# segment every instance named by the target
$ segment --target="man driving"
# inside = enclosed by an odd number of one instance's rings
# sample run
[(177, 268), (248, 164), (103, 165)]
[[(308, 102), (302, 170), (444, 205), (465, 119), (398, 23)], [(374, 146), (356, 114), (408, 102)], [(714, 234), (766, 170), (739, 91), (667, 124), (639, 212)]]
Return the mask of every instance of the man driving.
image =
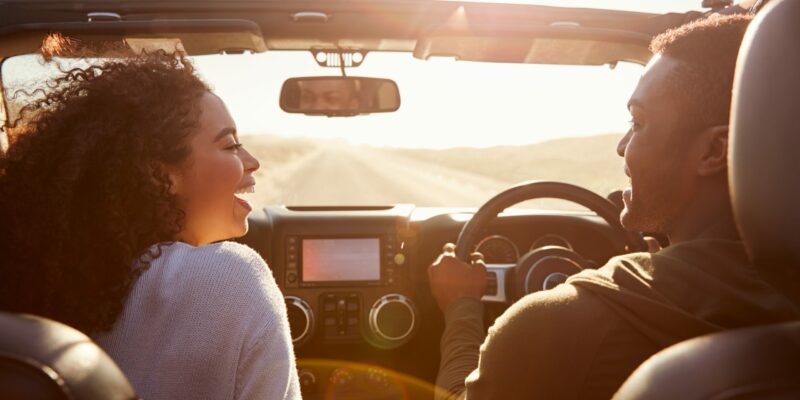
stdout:
[(481, 298), (485, 288), (485, 266), (476, 253), (471, 265), (455, 259), (447, 249), (428, 270), (433, 294), (445, 316), (445, 329), (441, 342), (441, 361), (437, 384), (446, 397), (463, 397), (471, 399), (507, 399), (520, 398), (563, 399), (610, 398), (631, 372), (649, 356), (670, 345), (697, 336), (722, 330), (800, 319), (800, 310), (750, 266), (733, 219), (727, 181), (728, 124), (733, 77), (738, 50), (750, 17), (730, 16), (699, 20), (658, 36), (650, 43), (653, 56), (629, 101), (631, 127), (617, 147), (632, 185), (623, 192), (624, 207), (620, 219), (627, 230), (666, 233), (672, 245), (655, 253), (634, 253), (613, 258), (598, 270), (585, 270), (553, 289), (530, 294), (512, 305), (485, 334)]

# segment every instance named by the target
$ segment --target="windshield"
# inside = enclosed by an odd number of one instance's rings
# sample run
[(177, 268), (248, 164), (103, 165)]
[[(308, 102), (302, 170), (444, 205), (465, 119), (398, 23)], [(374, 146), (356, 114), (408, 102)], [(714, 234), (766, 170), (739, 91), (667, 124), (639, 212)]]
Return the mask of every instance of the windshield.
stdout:
[[(310, 53), (273, 51), (260, 54), (199, 56), (193, 59), (202, 77), (225, 102), (236, 122), (242, 142), (261, 162), (254, 199), (261, 204), (353, 206), (411, 203), (419, 206), (476, 207), (513, 184), (526, 180), (562, 181), (583, 186), (603, 196), (628, 184), (615, 146), (627, 128), (629, 117), (626, 104), (643, 67), (621, 63), (616, 67), (512, 64), (456, 61), (450, 58), (416, 59), (409, 53), (369, 53), (361, 67), (348, 69), (348, 75), (388, 78), (397, 82), (402, 102), (398, 112), (343, 118), (333, 118), (284, 113), (278, 103), (282, 83), (290, 77), (340, 74), (339, 69), (319, 67)], [(44, 65), (36, 55), (13, 57), (3, 64), (2, 74), (12, 119), (16, 108), (12, 94), (17, 90), (41, 87), (45, 77), (56, 73), (52, 65)], [(538, 201), (525, 206), (565, 208), (566, 204)]]

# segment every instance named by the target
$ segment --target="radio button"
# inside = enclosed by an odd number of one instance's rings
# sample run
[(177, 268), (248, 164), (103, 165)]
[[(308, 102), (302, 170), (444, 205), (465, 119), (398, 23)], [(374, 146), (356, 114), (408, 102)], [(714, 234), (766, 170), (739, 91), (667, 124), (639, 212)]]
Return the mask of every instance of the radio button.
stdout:
[(399, 266), (404, 264), (406, 260), (405, 256), (401, 253), (396, 253), (393, 260), (395, 264)]
[(293, 272), (289, 272), (287, 275), (287, 282), (291, 283), (295, 283), (297, 280), (297, 275)]
[(497, 295), (498, 285), (497, 274), (492, 271), (487, 272), (486, 286), (485, 295)]

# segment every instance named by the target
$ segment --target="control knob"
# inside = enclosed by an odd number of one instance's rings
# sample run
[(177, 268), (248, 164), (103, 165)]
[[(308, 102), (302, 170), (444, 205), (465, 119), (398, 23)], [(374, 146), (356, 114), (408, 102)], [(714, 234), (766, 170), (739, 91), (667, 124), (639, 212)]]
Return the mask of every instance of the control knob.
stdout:
[(412, 337), (416, 329), (417, 321), (417, 313), (412, 301), (403, 295), (397, 294), (389, 294), (382, 297), (375, 302), (369, 312), (369, 328), (372, 334), (370, 342), (377, 347), (390, 349), (398, 347), (409, 341)]
[(292, 296), (285, 296), (285, 301), (292, 340), (295, 347), (301, 346), (310, 339), (313, 335), (315, 327), (315, 321), (313, 311), (306, 301), (298, 297)]
[(313, 394), (316, 391), (317, 381), (316, 375), (312, 371), (304, 369), (304, 370), (299, 371), (298, 376), (302, 394), (306, 396)]

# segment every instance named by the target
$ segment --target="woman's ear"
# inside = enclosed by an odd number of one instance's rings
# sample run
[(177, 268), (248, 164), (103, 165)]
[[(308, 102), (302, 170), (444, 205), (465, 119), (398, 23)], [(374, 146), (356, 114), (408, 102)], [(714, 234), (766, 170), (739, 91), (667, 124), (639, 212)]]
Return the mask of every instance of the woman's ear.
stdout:
[(180, 195), (182, 193), (183, 183), (183, 175), (178, 167), (159, 163), (151, 168), (158, 170), (168, 178), (170, 184), (169, 189), (170, 194), (176, 195)]
[(727, 170), (728, 154), (728, 135), (729, 125), (718, 125), (705, 129), (700, 133), (703, 150), (702, 156), (697, 167), (697, 175), (705, 177), (712, 176)]

